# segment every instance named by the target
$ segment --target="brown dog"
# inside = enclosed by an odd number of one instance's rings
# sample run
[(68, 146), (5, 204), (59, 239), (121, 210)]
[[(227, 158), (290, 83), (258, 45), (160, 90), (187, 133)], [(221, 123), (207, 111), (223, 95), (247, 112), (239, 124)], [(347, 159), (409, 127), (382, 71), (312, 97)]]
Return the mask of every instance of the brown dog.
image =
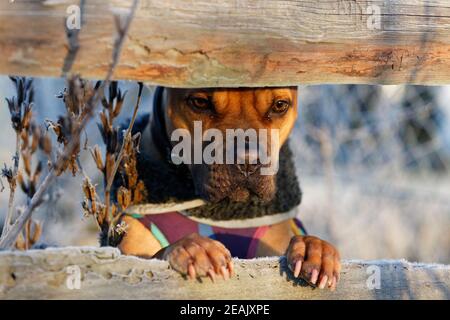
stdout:
[[(281, 88), (197, 89), (164, 89), (163, 99), (165, 124), (168, 137), (177, 129), (185, 129), (194, 134), (194, 121), (201, 121), (203, 130), (216, 129), (224, 133), (224, 137), (227, 129), (278, 129), (279, 137), (274, 149), (272, 145), (268, 149), (273, 150), (277, 153), (288, 137), (295, 123), (297, 115), (297, 87)], [(119, 246), (123, 253), (145, 257), (158, 257), (168, 260), (174, 269), (193, 278), (220, 274), (227, 279), (232, 273), (233, 267), (230, 252), (218, 241), (195, 234), (191, 234), (164, 248), (160, 244), (149, 230), (132, 217), (127, 216), (123, 218), (128, 225), (128, 230)], [(311, 283), (323, 288), (327, 287), (334, 289), (339, 279), (340, 265), (339, 253), (333, 246), (325, 241), (313, 236), (295, 236), (288, 223), (284, 221), (271, 226), (268, 232), (264, 234), (256, 251), (256, 256), (269, 256), (286, 254), (289, 265), (295, 277), (301, 276)], [(246, 201), (251, 193), (265, 200), (270, 200), (276, 192), (276, 185), (274, 175), (261, 175), (258, 170), (262, 164), (246, 164), (194, 164), (188, 165), (198, 195), (207, 201), (214, 202), (227, 198), (237, 201)], [(275, 160), (278, 154), (270, 154)]]

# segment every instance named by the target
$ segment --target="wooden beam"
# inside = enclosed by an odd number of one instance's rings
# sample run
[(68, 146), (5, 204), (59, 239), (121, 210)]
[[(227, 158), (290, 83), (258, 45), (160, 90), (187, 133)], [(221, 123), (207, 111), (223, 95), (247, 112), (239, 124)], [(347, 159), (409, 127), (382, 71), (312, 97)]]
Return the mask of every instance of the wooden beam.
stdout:
[[(184, 87), (249, 86), (268, 86), (327, 83), (416, 84), (450, 84), (450, 7), (447, 0), (288, 0), (228, 0), (220, 1), (174, 0), (167, 1), (141, 0), (115, 78), (146, 81), (150, 84)], [(78, 4), (80, 0), (16, 0), (0, 2), (0, 74), (43, 76), (59, 76), (67, 53), (67, 42), (64, 27), (67, 7), (72, 4)], [(83, 16), (86, 23), (79, 34), (81, 47), (72, 71), (89, 78), (101, 78), (105, 75), (111, 54), (114, 30), (113, 14), (130, 6), (132, 0), (86, 0)]]
[[(72, 248), (37, 250), (22, 252), (0, 252), (0, 300), (7, 299), (192, 299), (294, 299), (298, 300), (307, 299), (450, 299), (450, 266), (438, 265), (414, 264), (403, 261), (350, 261), (344, 262), (340, 285), (336, 291), (314, 289), (297, 280), (292, 279), (291, 274), (286, 268), (284, 260), (276, 257), (251, 260), (235, 260), (235, 275), (229, 281), (217, 280), (215, 284), (208, 280), (198, 282), (186, 280), (169, 268), (167, 262), (158, 260), (147, 260), (121, 255), (117, 249), (109, 248)], [(377, 283), (377, 275), (379, 275), (379, 287)], [(78, 287), (76, 278), (80, 279)]]

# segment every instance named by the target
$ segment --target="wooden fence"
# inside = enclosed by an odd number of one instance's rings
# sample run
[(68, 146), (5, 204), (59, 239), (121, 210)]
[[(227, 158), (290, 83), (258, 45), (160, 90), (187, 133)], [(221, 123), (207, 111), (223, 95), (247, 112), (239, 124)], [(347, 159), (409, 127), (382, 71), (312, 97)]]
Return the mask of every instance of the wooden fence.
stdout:
[[(253, 86), (271, 86), (326, 83), (417, 84), (441, 84), (450, 82), (450, 7), (447, 0), (288, 0), (231, 0), (219, 1), (173, 0), (167, 1), (141, 0), (114, 78), (146, 81), (151, 84), (182, 87)], [(39, 76), (60, 76), (68, 50), (65, 27), (66, 17), (70, 17), (70, 5), (79, 4), (80, 0), (16, 0), (0, 2), (0, 74)], [(79, 34), (80, 49), (74, 61), (73, 71), (85, 77), (99, 79), (104, 77), (110, 60), (114, 31), (113, 15), (130, 6), (133, 0), (84, 0), (81, 17), (84, 23)]]
[(354, 299), (450, 299), (450, 266), (418, 264), (413, 264), (403, 261), (344, 261), (341, 282), (336, 292), (311, 288), (301, 281), (293, 279), (287, 269), (283, 258), (267, 258), (251, 260), (235, 260), (236, 275), (227, 281), (218, 280), (213, 284), (208, 278), (202, 282), (186, 280), (169, 268), (167, 262), (158, 260), (146, 260), (133, 257), (122, 256), (116, 248), (62, 248), (46, 250), (34, 250), (26, 252), (0, 252), (0, 299), (166, 299)]
[[(450, 83), (450, 7), (447, 0), (234, 0), (214, 1), (192, 0), (141, 0), (114, 75), (115, 79), (141, 80), (147, 83), (178, 87), (269, 86), (334, 83), (404, 84), (408, 83), (428, 85)], [(169, 269), (166, 262), (121, 256), (115, 249), (64, 248), (40, 251), (18, 252), (0, 252), (0, 299), (29, 298), (107, 298), (272, 299), (416, 299), (450, 298), (450, 266), (410, 264), (404, 261), (344, 262), (341, 285), (336, 292), (313, 289), (291, 278), (282, 258), (251, 260), (236, 260), (236, 276), (227, 282), (209, 283), (188, 282)], [(131, 5), (132, 0), (17, 0), (0, 2), (0, 74), (59, 77), (65, 65), (72, 64), (72, 72), (87, 78), (103, 79), (107, 71), (113, 47), (115, 17)], [(78, 34), (79, 48), (73, 56), (68, 55), (67, 21), (80, 5), (82, 27)], [(77, 273), (81, 276), (79, 290), (70, 282)]]

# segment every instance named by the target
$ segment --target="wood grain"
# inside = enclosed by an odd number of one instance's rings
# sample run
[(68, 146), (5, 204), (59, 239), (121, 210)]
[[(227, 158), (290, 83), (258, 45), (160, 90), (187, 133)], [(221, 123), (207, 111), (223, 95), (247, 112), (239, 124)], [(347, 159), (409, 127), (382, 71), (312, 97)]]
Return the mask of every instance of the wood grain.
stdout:
[[(447, 0), (320, 0), (235, 0), (215, 1), (173, 0), (169, 1), (141, 0), (139, 9), (131, 28), (115, 78), (120, 79), (140, 80), (152, 84), (181, 87), (254, 86), (268, 86), (327, 83), (418, 84), (450, 84), (450, 7)], [(0, 2), (0, 74), (43, 76), (59, 76), (67, 53), (67, 43), (64, 26), (67, 7), (78, 2), (70, 0), (17, 0), (13, 3), (5, 1)], [(105, 75), (111, 54), (114, 32), (113, 13), (122, 12), (131, 5), (131, 0), (86, 0), (84, 16), (85, 24), (80, 33), (80, 49), (72, 71), (85, 77), (98, 79)], [(372, 28), (370, 8), (380, 8), (380, 29)]]

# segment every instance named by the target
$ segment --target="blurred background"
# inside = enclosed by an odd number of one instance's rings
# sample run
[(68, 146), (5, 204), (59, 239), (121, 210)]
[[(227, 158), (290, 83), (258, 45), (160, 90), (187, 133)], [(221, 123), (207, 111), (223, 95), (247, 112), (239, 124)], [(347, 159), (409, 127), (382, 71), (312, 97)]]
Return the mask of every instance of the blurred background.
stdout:
[[(345, 259), (371, 259), (404, 258), (413, 261), (450, 263), (450, 87), (339, 85), (319, 85), (299, 87), (299, 119), (290, 140), (296, 159), (298, 174), (304, 194), (298, 214), (309, 232), (335, 243)], [(75, 245), (98, 245), (96, 227), (92, 218), (84, 218), (81, 209), (81, 176), (73, 177), (66, 175), (54, 187), (52, 199), (39, 208), (34, 217), (44, 224), (44, 232), (41, 243), (58, 246)], [(61, 100), (55, 97), (66, 87), (62, 79), (34, 79), (35, 99), (34, 111), (40, 124), (46, 119), (56, 120), (65, 110)], [(8, 108), (5, 99), (14, 95), (14, 84), (6, 77), (0, 77), (0, 119), (3, 128), (0, 137), (0, 165), (12, 163), (15, 135), (10, 124)], [(136, 100), (138, 85), (132, 82), (120, 82), (121, 89), (128, 91), (122, 118), (130, 117)], [(85, 170), (95, 182), (101, 184), (101, 179), (88, 152), (83, 152), (81, 161)], [(92, 122), (87, 130), (88, 146), (102, 145), (96, 124)], [(9, 193), (7, 183), (3, 178), (5, 189), (0, 194), (0, 222), (6, 214)], [(145, 88), (140, 113), (149, 112), (154, 88)], [(20, 205), (25, 199), (17, 195), (16, 204)]]

